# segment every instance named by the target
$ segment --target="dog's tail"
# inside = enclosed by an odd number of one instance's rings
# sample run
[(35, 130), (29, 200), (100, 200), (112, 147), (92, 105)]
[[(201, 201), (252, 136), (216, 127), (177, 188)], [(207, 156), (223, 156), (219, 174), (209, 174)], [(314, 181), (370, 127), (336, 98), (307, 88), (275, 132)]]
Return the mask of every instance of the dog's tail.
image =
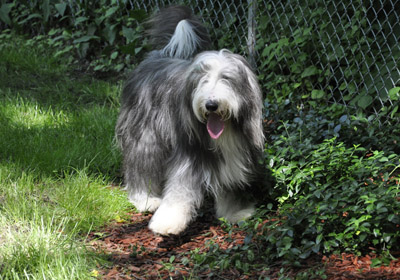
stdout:
[(188, 7), (182, 6), (174, 6), (164, 9), (159, 12), (149, 20), (151, 27), (148, 31), (150, 38), (150, 42), (154, 48), (162, 51), (165, 56), (184, 59), (188, 59), (201, 51), (209, 49), (211, 43), (209, 35), (206, 29), (198, 18), (192, 14), (192, 12)]

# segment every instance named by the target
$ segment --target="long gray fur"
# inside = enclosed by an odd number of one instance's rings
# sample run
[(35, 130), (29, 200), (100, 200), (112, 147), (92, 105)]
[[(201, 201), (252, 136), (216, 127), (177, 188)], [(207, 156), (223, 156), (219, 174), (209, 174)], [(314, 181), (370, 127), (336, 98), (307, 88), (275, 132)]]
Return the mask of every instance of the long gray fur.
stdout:
[[(121, 108), (116, 127), (116, 135), (122, 149), (123, 157), (124, 178), (130, 199), (139, 211), (155, 212), (149, 226), (153, 231), (164, 235), (181, 233), (195, 217), (206, 192), (211, 193), (215, 199), (217, 216), (224, 217), (233, 222), (249, 217), (254, 212), (254, 203), (243, 198), (243, 194), (258, 181), (260, 169), (259, 161), (261, 157), (264, 141), (262, 126), (262, 99), (256, 77), (243, 57), (225, 50), (215, 51), (204, 51), (210, 44), (208, 35), (198, 19), (194, 17), (186, 7), (172, 7), (161, 12), (152, 19), (153, 26), (149, 34), (153, 36), (151, 40), (156, 47), (133, 72), (126, 83), (121, 98)], [(170, 41), (159, 34), (168, 34), (167, 38), (195, 38), (199, 43), (193, 43), (190, 47), (182, 46), (181, 40), (177, 40), (176, 51), (164, 51)], [(214, 136), (207, 129), (217, 124), (209, 124), (212, 113), (216, 116), (218, 123), (223, 126), (221, 136)], [(208, 105), (210, 100), (219, 106), (211, 112)], [(182, 59), (184, 53), (192, 53), (189, 58)], [(184, 26), (178, 31), (177, 26), (181, 22)]]

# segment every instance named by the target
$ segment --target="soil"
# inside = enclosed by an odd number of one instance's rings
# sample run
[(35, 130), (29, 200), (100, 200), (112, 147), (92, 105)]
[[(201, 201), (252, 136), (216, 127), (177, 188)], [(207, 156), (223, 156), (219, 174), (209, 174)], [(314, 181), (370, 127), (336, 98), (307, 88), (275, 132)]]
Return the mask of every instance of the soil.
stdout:
[[(101, 279), (117, 279), (121, 280), (130, 279), (280, 279), (282, 266), (278, 263), (274, 265), (267, 265), (262, 269), (244, 275), (234, 268), (229, 268), (225, 270), (195, 269), (190, 261), (189, 252), (196, 249), (200, 253), (207, 250), (206, 242), (212, 240), (219, 245), (220, 249), (225, 250), (239, 244), (243, 244), (246, 233), (239, 230), (232, 231), (230, 236), (221, 226), (220, 222), (213, 217), (211, 213), (205, 213), (194, 222), (185, 232), (178, 236), (168, 237), (156, 235), (147, 228), (148, 224), (152, 214), (130, 213), (128, 219), (115, 222), (101, 231), (93, 232), (89, 235), (89, 245), (97, 252), (103, 253), (108, 256), (109, 264), (100, 264), (94, 275)], [(325, 270), (324, 274), (327, 278), (322, 278), (317, 275), (309, 279), (326, 279), (333, 280), (356, 279), (393, 280), (400, 279), (400, 260), (392, 260), (389, 265), (371, 268), (371, 262), (377, 256), (371, 255), (360, 257), (350, 254), (341, 254), (343, 255), (319, 256), (306, 260), (301, 268), (295, 268), (285, 267), (284, 274), (295, 279), (299, 273), (310, 272), (314, 269)], [(396, 257), (400, 257), (400, 253)]]

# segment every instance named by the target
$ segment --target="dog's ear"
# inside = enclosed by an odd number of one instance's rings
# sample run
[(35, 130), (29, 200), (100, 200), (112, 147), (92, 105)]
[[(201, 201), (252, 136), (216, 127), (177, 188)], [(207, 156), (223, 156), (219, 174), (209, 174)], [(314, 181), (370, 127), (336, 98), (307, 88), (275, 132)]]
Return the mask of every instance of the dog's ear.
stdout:
[(200, 134), (201, 129), (201, 125), (195, 115), (192, 109), (192, 103), (193, 95), (203, 74), (202, 73), (200, 67), (191, 67), (187, 70), (190, 71), (184, 75), (184, 79), (182, 82), (184, 94), (182, 95), (183, 99), (178, 101), (179, 106), (177, 106), (178, 114), (180, 114), (180, 119), (185, 119), (188, 120), (180, 124), (181, 127), (189, 137), (190, 141), (196, 140), (201, 142), (203, 137)]
[(262, 94), (256, 77), (254, 73), (247, 67), (247, 78), (249, 82), (247, 87), (248, 103), (249, 101), (248, 108), (249, 115), (246, 121), (245, 119), (244, 127), (245, 133), (251, 136), (251, 139), (254, 145), (261, 150), (264, 148), (265, 137), (264, 136), (262, 123), (263, 119), (263, 107)]
[(254, 146), (261, 150), (264, 148), (265, 137), (264, 136), (262, 123), (263, 117), (263, 106), (262, 93), (258, 81), (257, 77), (251, 68), (248, 62), (241, 55), (234, 54), (233, 58), (240, 67), (240, 76), (247, 80), (242, 83), (242, 94), (243, 98), (244, 106), (241, 106), (242, 110), (240, 113), (243, 117), (243, 125), (244, 135), (248, 135), (247, 136)]

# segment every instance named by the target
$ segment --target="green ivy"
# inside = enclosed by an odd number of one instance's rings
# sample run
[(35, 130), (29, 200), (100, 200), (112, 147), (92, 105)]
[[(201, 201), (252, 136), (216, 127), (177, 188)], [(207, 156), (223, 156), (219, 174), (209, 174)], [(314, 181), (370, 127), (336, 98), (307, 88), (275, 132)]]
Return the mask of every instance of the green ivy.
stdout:
[[(56, 56), (69, 56), (70, 64), (83, 65), (84, 70), (89, 69), (99, 72), (120, 72), (137, 64), (143, 56), (147, 47), (147, 42), (143, 37), (143, 22), (148, 14), (142, 10), (127, 10), (122, 2), (114, 0), (88, 1), (77, 1), (73, 3), (62, 1), (58, 3), (48, 0), (46, 1), (15, 1), (0, 5), (0, 20), (19, 33), (35, 35), (34, 40), (40, 41), (57, 50)], [(71, 52), (76, 55), (71, 57)]]
[(258, 69), (260, 80), (269, 102), (282, 103), (289, 99), (295, 105), (304, 109), (315, 109), (333, 104), (342, 104), (351, 115), (354, 111), (361, 112), (367, 117), (374, 114), (382, 121), (397, 119), (400, 115), (397, 106), (392, 103), (398, 99), (398, 87), (394, 86), (393, 81), (398, 83), (400, 76), (397, 63), (391, 58), (400, 56), (400, 50), (390, 36), (375, 36), (380, 32), (390, 33), (389, 23), (395, 25), (397, 21), (394, 13), (384, 14), (386, 7), (374, 7), (376, 14), (361, 1), (351, 0), (338, 3), (330, 1), (308, 1), (306, 8), (291, 2), (269, 4), (266, 6), (259, 4), (257, 48), (259, 55), (259, 62)]
[(396, 154), (388, 154), (378, 151), (368, 151), (359, 145), (355, 145), (351, 148), (333, 138), (323, 141), (320, 145), (311, 146), (307, 149), (299, 150), (289, 140), (282, 137), (282, 141), (272, 146), (268, 151), (269, 164), (277, 181), (276, 189), (286, 189), (286, 194), (279, 198), (280, 203), (278, 222), (274, 224), (266, 224), (265, 235), (261, 238), (274, 246), (268, 248), (269, 256), (284, 257), (291, 261), (307, 258), (311, 253), (332, 253), (338, 251), (365, 252), (375, 247), (380, 252), (387, 250), (398, 250), (400, 242), (400, 204), (398, 200), (400, 195), (400, 187), (397, 175), (400, 164), (400, 157)]

